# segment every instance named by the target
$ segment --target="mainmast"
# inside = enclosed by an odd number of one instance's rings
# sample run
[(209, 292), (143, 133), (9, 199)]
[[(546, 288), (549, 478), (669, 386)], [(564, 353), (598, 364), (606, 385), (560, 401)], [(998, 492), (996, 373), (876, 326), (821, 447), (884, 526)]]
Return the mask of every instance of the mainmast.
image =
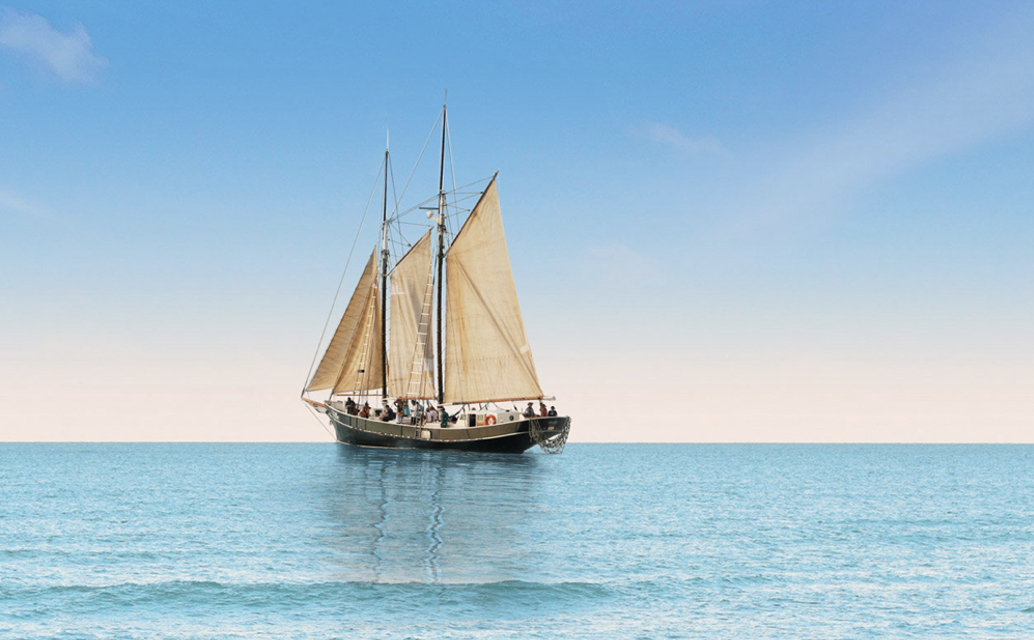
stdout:
[(389, 146), (390, 141), (386, 140), (386, 146), (384, 166), (384, 189), (382, 219), (381, 281), (380, 285), (381, 293), (381, 360), (382, 382), (382, 398), (387, 399), (387, 379), (388, 375), (387, 360), (387, 334), (386, 330), (388, 275), (389, 252), (388, 246), (387, 207), (388, 200)]
[(438, 275), (437, 284), (437, 303), (436, 307), (437, 315), (436, 327), (437, 369), (437, 381), (438, 405), (444, 404), (444, 387), (443, 383), (444, 371), (444, 363), (442, 351), (443, 330), (442, 319), (442, 290), (444, 277), (443, 268), (445, 245), (445, 203), (444, 180), (444, 167), (447, 121), (447, 102), (443, 104), (442, 119), (442, 133), (438, 206), (438, 238), (437, 271)]

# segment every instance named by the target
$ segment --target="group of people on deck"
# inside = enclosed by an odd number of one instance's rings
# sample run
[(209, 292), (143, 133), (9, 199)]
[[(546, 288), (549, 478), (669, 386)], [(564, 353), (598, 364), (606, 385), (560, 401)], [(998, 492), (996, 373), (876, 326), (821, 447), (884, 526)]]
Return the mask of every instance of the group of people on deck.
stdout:
[[(554, 406), (550, 406), (547, 411), (545, 404), (541, 402), (539, 404), (538, 417), (554, 417), (558, 415)], [(531, 401), (528, 404), (522, 415), (526, 418), (531, 418), (536, 417), (536, 412)]]
[[(430, 423), (432, 424), (440, 422), (444, 428), (451, 423), (456, 424), (457, 416), (450, 416), (444, 408), (438, 409), (432, 403), (425, 406), (418, 400), (407, 400), (400, 398), (395, 400), (394, 408), (386, 402), (376, 416), (383, 422), (395, 421), (399, 424), (408, 424), (418, 426)], [(345, 411), (350, 415), (356, 415), (363, 418), (371, 418), (371, 406), (365, 402), (361, 406), (350, 398), (345, 401)]]
[[(444, 428), (457, 422), (458, 414), (450, 415), (444, 407), (437, 407), (429, 403), (426, 407), (418, 400), (408, 400), (399, 397), (394, 403), (394, 408), (386, 402), (379, 413), (379, 419), (384, 422), (395, 421), (399, 424), (408, 424), (416, 426), (438, 423)], [(365, 401), (361, 406), (349, 397), (345, 403), (345, 411), (350, 415), (355, 415), (367, 419), (371, 417), (371, 406)], [(529, 402), (527, 407), (522, 415), (526, 418), (543, 417), (550, 417), (558, 415), (554, 407), (548, 408), (540, 401), (538, 413), (533, 407), (533, 403)]]

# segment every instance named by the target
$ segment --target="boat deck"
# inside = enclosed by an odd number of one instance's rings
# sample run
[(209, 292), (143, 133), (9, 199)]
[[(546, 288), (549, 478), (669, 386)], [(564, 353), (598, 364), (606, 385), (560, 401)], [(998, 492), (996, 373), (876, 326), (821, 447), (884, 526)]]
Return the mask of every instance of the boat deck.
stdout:
[[(495, 424), (476, 426), (426, 424), (422, 425), (402, 424), (347, 414), (344, 403), (332, 402), (322, 406), (335, 427), (338, 441), (355, 445), (397, 448), (423, 448), (519, 452), (527, 449), (543, 438), (551, 438), (565, 433), (571, 421), (567, 416), (525, 418), (517, 414), (508, 413), (499, 417), (506, 421)], [(469, 414), (461, 414), (461, 418), (469, 418)]]
[[(335, 401), (328, 404), (329, 408), (334, 410), (333, 418), (353, 428), (394, 437), (427, 440), (461, 441), (466, 440), (480, 440), (511, 435), (528, 429), (528, 424), (532, 419), (518, 417), (512, 420), (491, 425), (477, 426), (472, 427), (462, 424), (463, 420), (444, 428), (439, 423), (426, 423), (422, 425), (400, 424), (394, 421), (384, 421), (376, 417), (364, 418), (346, 413), (344, 403)], [(466, 418), (466, 413), (460, 415)], [(548, 426), (543, 425), (548, 430)]]

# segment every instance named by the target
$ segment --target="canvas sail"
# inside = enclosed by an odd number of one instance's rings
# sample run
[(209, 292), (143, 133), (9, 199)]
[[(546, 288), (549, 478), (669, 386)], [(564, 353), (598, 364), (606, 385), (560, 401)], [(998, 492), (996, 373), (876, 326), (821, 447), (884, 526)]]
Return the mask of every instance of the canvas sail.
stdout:
[(333, 388), (334, 394), (361, 394), (375, 390), (379, 394), (383, 384), (383, 376), (381, 352), (381, 310), (380, 289), (375, 278), (357, 331), (344, 360), (336, 383)]
[(435, 397), (432, 376), (434, 365), (431, 341), (431, 321), (433, 285), (431, 251), (431, 233), (429, 230), (396, 265), (391, 277), (391, 314), (388, 387), (389, 395), (399, 398), (429, 399)]
[(446, 355), (444, 401), (450, 403), (480, 402), (540, 398), (542, 394), (524, 328), (505, 239), (495, 180), (492, 180), (449, 249), (447, 259)]
[(333, 389), (334, 393), (356, 392), (381, 387), (383, 379), (380, 354), (380, 308), (377, 266), (377, 250), (374, 249), (323, 358), (306, 391)]

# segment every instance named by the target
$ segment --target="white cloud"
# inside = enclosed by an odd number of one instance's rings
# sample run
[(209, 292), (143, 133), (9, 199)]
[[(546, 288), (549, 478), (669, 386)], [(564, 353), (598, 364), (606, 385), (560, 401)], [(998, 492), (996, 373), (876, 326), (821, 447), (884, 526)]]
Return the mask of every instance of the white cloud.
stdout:
[(12, 212), (16, 214), (46, 220), (50, 220), (54, 219), (53, 214), (45, 208), (34, 203), (17, 194), (0, 187), (0, 213), (6, 212)]
[(69, 83), (87, 83), (93, 80), (98, 70), (107, 64), (106, 59), (94, 53), (91, 40), (84, 27), (79, 23), (69, 32), (63, 33), (53, 28), (47, 20), (39, 15), (7, 8), (0, 15), (0, 46), (11, 50), (43, 64), (63, 81)]
[(690, 137), (675, 127), (666, 124), (655, 122), (648, 122), (634, 129), (631, 132), (634, 137), (643, 138), (659, 145), (687, 154), (714, 154), (724, 156), (730, 156), (729, 152), (715, 136)]
[(1034, 31), (1034, 12), (1028, 12), (957, 53), (955, 58), (935, 64), (925, 77), (902, 80), (898, 87), (875, 101), (871, 108), (829, 130), (814, 135), (797, 149), (784, 149), (784, 155), (762, 162), (776, 169), (747, 177), (756, 186), (745, 193), (746, 199), (733, 204), (742, 221), (763, 226), (797, 217), (833, 212), (849, 205), (865, 189), (903, 174), (923, 164), (977, 147), (1034, 125), (1034, 41), (1028, 35)]

